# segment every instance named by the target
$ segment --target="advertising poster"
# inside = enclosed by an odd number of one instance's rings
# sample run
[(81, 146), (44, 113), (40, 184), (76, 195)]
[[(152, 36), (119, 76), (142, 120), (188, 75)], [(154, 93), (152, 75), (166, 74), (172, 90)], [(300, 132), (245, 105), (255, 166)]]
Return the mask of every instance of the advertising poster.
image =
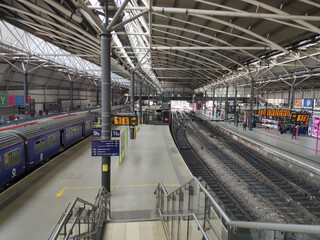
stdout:
[(287, 98), (285, 98), (284, 101), (285, 104), (288, 104), (289, 103), (289, 99)]
[(294, 99), (294, 106), (298, 107), (302, 107), (302, 99)]
[(304, 99), (303, 104), (304, 107), (308, 107), (312, 108), (313, 103), (313, 99)]
[[(314, 116), (313, 119), (312, 135), (312, 136), (317, 137), (318, 125), (320, 125), (319, 123), (320, 119), (320, 116)], [(320, 133), (319, 131), (319, 135), (320, 137)]]
[(0, 95), (0, 106), (7, 106), (7, 95)]
[(315, 107), (320, 107), (320, 99), (315, 99), (314, 102), (315, 103)]
[(17, 106), (21, 105), (19, 106), (24, 105), (24, 96), (22, 95), (15, 95), (15, 105), (19, 105)]
[(8, 106), (12, 106), (15, 105), (15, 95), (7, 95)]

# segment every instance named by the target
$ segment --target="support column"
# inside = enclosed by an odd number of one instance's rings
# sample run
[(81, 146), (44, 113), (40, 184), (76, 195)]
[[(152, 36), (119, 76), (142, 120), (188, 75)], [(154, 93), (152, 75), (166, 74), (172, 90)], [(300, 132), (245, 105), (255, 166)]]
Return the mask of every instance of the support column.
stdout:
[(290, 109), (291, 111), (294, 106), (294, 98), (295, 100), (294, 93), (295, 93), (294, 90), (294, 85), (292, 85), (291, 90), (291, 98), (290, 105)]
[(114, 104), (114, 90), (112, 86), (111, 88), (111, 106), (115, 105)]
[(96, 104), (98, 107), (99, 103), (99, 86), (96, 86)]
[(257, 88), (256, 99), (256, 106), (258, 112), (259, 110), (259, 88)]
[(69, 91), (70, 103), (70, 111), (73, 111), (74, 110), (73, 99), (73, 81), (70, 81), (70, 91), (69, 89), (70, 93)]
[(148, 107), (150, 107), (150, 87), (148, 87)]
[[(101, 102), (102, 108), (102, 129), (101, 140), (111, 140), (111, 102), (110, 100), (111, 96), (110, 91), (111, 93), (111, 71), (110, 40), (111, 36), (109, 31), (106, 31), (107, 23), (109, 14), (108, 13), (108, 1), (105, 1), (105, 19), (103, 25), (104, 29), (101, 35), (101, 86), (102, 98)], [(102, 174), (101, 176), (102, 180), (102, 186), (105, 187), (108, 192), (110, 192), (111, 180), (111, 162), (109, 156), (102, 156), (101, 170)]]
[(28, 73), (26, 70), (24, 73), (24, 114), (29, 115), (29, 111), (28, 96)]
[(134, 113), (134, 71), (131, 71), (130, 80), (130, 110), (133, 115)]
[(315, 90), (311, 90), (313, 91), (312, 98), (312, 114), (313, 116), (314, 106), (315, 94)]
[(142, 113), (142, 82), (140, 82), (140, 87), (139, 102), (139, 110), (140, 124), (142, 124), (142, 116), (143, 118)]
[(225, 107), (225, 120), (228, 120), (228, 104), (229, 106), (228, 99), (228, 92), (229, 86), (226, 86), (226, 92)]
[(234, 107), (233, 113), (234, 111), (234, 126), (239, 126), (237, 125), (238, 123), (238, 116), (239, 112), (238, 114), (236, 107), (237, 107), (237, 86), (233, 87), (235, 88), (234, 105), (233, 107)]
[[(212, 88), (212, 94), (213, 106), (214, 104), (216, 109), (215, 100), (215, 88)], [(214, 113), (214, 108), (213, 111)]]
[(289, 87), (288, 92), (288, 108), (290, 108), (291, 104), (291, 87)]
[(192, 110), (194, 110), (194, 90), (192, 93)]
[(207, 91), (205, 91), (204, 102), (204, 112), (206, 112), (206, 108), (207, 96)]
[[(130, 110), (132, 115), (134, 115), (135, 111), (134, 110), (134, 102), (135, 94), (134, 89), (135, 91), (134, 84), (134, 71), (131, 71), (130, 82)], [(134, 135), (135, 127), (133, 126), (131, 126), (129, 127), (130, 131), (130, 139), (134, 139)]]
[(252, 124), (253, 126), (252, 121), (252, 116), (254, 112), (253, 110), (254, 94), (254, 80), (255, 79), (251, 78), (251, 87), (250, 102), (250, 114), (248, 120), (249, 118), (249, 130), (253, 131), (252, 130), (253, 127)]

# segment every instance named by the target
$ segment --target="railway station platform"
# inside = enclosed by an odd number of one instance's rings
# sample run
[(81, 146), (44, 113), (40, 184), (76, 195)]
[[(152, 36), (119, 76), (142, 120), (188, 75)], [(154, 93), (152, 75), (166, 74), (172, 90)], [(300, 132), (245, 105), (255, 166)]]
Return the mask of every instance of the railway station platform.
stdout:
[[(175, 189), (192, 178), (191, 174), (186, 166), (175, 145), (168, 126), (141, 125), (135, 140), (129, 140), (125, 158), (119, 167), (118, 162), (118, 157), (112, 157), (111, 172), (111, 225), (106, 228), (104, 233), (105, 239), (126, 239), (130, 236), (134, 236), (138, 239), (165, 239), (164, 233), (161, 224), (155, 216), (156, 200), (154, 193), (156, 187), (161, 180), (167, 189)], [(91, 136), (61, 154), (8, 189), (0, 194), (0, 238), (8, 240), (26, 239), (39, 240), (48, 239), (56, 224), (70, 202), (77, 197), (93, 203), (101, 184), (100, 173), (101, 157), (91, 157)], [(132, 221), (141, 221), (134, 223), (128, 223)], [(143, 225), (143, 221), (149, 222)]]
[(320, 173), (320, 149), (318, 149), (318, 153), (316, 156), (316, 138), (312, 137), (303, 136), (299, 135), (297, 141), (292, 136), (289, 132), (285, 134), (277, 133), (277, 129), (268, 129), (262, 128), (258, 126), (251, 131), (247, 129), (248, 130), (243, 130), (242, 122), (239, 122), (238, 127), (235, 126), (233, 121), (218, 121), (222, 119), (214, 117), (208, 110), (205, 114), (202, 110), (197, 112), (198, 114), (204, 117), (209, 120), (219, 120), (217, 121), (212, 121), (212, 122), (229, 131), (244, 138), (248, 141), (252, 142), (271, 152), (284, 157), (292, 161), (305, 166), (315, 171), (316, 172)]

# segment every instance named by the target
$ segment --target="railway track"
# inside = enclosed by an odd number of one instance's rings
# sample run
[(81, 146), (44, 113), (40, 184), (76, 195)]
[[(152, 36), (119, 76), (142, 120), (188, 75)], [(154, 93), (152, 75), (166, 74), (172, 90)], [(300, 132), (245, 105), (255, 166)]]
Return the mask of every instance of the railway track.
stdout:
[(286, 221), (290, 223), (309, 224), (319, 224), (320, 214), (319, 188), (311, 186), (289, 174), (285, 170), (275, 166), (271, 166), (263, 157), (241, 146), (233, 140), (228, 138), (210, 124), (195, 117), (196, 123), (203, 128), (206, 133), (210, 132), (213, 135), (228, 148), (236, 153), (252, 167), (245, 167), (235, 162), (223, 153), (210, 141), (196, 130), (192, 129), (198, 133), (193, 135), (204, 146), (227, 167), (246, 183), (254, 193), (258, 194), (274, 209), (283, 216)]
[(245, 209), (232, 195), (223, 185), (212, 173), (212, 172), (208, 167), (197, 155), (191, 148), (189, 143), (186, 138), (185, 133), (185, 129), (186, 119), (180, 115), (176, 113), (174, 113), (173, 121), (171, 130), (173, 134), (176, 143), (188, 167), (192, 173), (196, 177), (201, 177), (206, 183), (210, 188), (209, 192), (213, 195), (216, 195), (226, 208), (228, 214), (231, 219), (245, 221), (251, 221), (255, 219), (250, 215)]

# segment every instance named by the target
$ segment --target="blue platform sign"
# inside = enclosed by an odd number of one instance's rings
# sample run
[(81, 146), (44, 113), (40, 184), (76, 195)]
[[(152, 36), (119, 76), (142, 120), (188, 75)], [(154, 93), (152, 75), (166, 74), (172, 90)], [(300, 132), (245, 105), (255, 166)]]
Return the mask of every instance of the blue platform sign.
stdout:
[(101, 129), (95, 128), (93, 128), (93, 137), (101, 137)]
[(118, 140), (92, 140), (91, 144), (91, 148), (92, 156), (119, 156), (119, 149), (120, 141)]
[(120, 137), (120, 130), (112, 130), (112, 137)]

